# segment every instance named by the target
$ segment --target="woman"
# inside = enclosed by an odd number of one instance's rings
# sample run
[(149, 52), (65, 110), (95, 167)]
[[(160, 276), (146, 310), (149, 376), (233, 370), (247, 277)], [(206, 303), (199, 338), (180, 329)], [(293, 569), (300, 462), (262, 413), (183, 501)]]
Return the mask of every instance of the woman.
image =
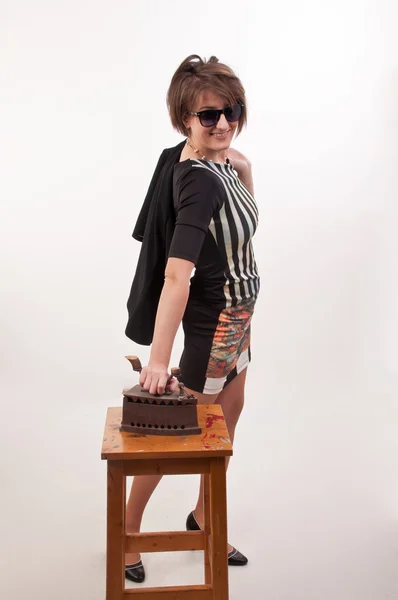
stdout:
[[(244, 403), (244, 387), (250, 355), (250, 323), (259, 289), (259, 278), (250, 240), (257, 227), (258, 212), (253, 196), (253, 185), (250, 163), (244, 155), (230, 147), (234, 134), (238, 135), (246, 123), (246, 102), (244, 89), (239, 79), (230, 68), (213, 56), (207, 62), (193, 54), (183, 61), (173, 76), (167, 95), (167, 103), (173, 127), (187, 137), (173, 170), (173, 198), (176, 221), (168, 255), (164, 281), (157, 310), (149, 363), (140, 373), (140, 385), (151, 393), (163, 393), (166, 388), (176, 389), (176, 381), (171, 378), (168, 369), (174, 338), (182, 321), (185, 336), (184, 347), (180, 362), (181, 373), (187, 392), (194, 393), (200, 403), (221, 403), (232, 443), (236, 425)], [(134, 478), (126, 511), (126, 530), (130, 533), (139, 532), (144, 508), (162, 476), (140, 476)], [(136, 582), (144, 581), (145, 571), (138, 553), (126, 554), (126, 577)], [(187, 530), (203, 528), (203, 480), (202, 476), (197, 504), (186, 520)], [(248, 559), (228, 544), (228, 564), (245, 565)]]

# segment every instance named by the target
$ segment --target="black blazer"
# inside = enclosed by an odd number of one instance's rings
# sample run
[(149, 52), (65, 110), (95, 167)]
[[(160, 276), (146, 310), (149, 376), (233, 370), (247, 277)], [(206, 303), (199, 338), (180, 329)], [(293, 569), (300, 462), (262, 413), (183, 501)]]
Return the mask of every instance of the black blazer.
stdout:
[(164, 274), (171, 242), (174, 231), (176, 217), (173, 204), (173, 172), (174, 166), (179, 160), (182, 150), (186, 143), (186, 140), (171, 148), (164, 149), (159, 158), (135, 226), (132, 237), (142, 243), (135, 274), (127, 303), (128, 315), (128, 321), (125, 331), (126, 336), (137, 343), (143, 345), (150, 345), (152, 342), (157, 309), (164, 282)]

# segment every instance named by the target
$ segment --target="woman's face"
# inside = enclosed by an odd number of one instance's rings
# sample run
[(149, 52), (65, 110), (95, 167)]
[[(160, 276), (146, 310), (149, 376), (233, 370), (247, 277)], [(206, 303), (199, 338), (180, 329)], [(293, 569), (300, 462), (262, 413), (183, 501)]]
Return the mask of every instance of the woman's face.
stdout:
[[(240, 121), (232, 123), (227, 121), (224, 114), (221, 114), (219, 121), (215, 126), (207, 127), (202, 126), (198, 116), (191, 115), (185, 116), (184, 123), (191, 133), (190, 136), (191, 143), (203, 153), (207, 157), (217, 156), (230, 146), (234, 135)], [(218, 95), (210, 91), (203, 91), (197, 97), (194, 108), (192, 106), (192, 112), (198, 112), (202, 110), (210, 108), (215, 109), (221, 109), (229, 104)]]

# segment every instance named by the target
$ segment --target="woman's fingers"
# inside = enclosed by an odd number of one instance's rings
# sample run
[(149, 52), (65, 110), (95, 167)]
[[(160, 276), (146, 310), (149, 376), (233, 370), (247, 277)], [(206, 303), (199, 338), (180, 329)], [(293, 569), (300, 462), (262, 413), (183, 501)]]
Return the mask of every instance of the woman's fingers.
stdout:
[(144, 368), (141, 372), (140, 379), (140, 384), (143, 389), (147, 391), (149, 390), (151, 383), (152, 377), (150, 372), (147, 372)]
[(178, 382), (177, 378), (173, 377), (168, 381), (167, 386), (167, 388), (173, 392), (177, 390), (178, 390)]
[(165, 392), (166, 387), (171, 389), (168, 383), (170, 379), (170, 375), (165, 367), (159, 367), (147, 366), (142, 369), (140, 376), (140, 384), (143, 389), (147, 391), (152, 395), (158, 394), (160, 395)]
[[(149, 393), (153, 395), (157, 393), (162, 394), (163, 393), (162, 388), (162, 382), (166, 380), (167, 382), (167, 374), (166, 377), (157, 373), (156, 373), (152, 375), (152, 377), (149, 389)], [(164, 386), (163, 389), (164, 391)]]
[(164, 393), (165, 389), (168, 379), (168, 375), (161, 375), (155, 374), (157, 375), (152, 375), (152, 377), (149, 389), (149, 393), (153, 395), (157, 393), (157, 394), (161, 395)]
[(156, 390), (158, 394), (163, 394), (165, 391), (169, 377), (168, 373), (164, 374), (159, 377), (157, 384), (157, 388)]

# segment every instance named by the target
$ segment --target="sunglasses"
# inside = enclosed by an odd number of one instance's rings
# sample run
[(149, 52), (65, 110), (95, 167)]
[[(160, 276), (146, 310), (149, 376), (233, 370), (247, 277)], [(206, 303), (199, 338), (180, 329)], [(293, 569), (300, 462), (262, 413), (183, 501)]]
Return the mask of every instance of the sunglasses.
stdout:
[(221, 114), (224, 114), (227, 121), (230, 122), (234, 122), (238, 121), (242, 113), (242, 110), (244, 105), (240, 103), (228, 106), (222, 109), (209, 109), (198, 112), (187, 112), (191, 115), (198, 116), (200, 122), (202, 126), (207, 127), (215, 126), (218, 122), (220, 118)]

